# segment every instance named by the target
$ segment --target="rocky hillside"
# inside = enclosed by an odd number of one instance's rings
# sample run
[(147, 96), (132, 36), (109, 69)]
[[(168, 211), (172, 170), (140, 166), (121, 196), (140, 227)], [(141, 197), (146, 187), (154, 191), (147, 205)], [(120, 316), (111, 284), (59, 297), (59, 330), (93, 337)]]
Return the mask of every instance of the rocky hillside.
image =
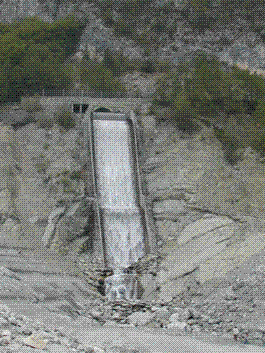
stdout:
[[(224, 156), (224, 152), (212, 129), (200, 126), (184, 135), (172, 121), (163, 121), (154, 116), (138, 116), (141, 155), (140, 163), (147, 203), (156, 225), (158, 254), (148, 254), (131, 266), (138, 271), (141, 285), (141, 302), (146, 303), (163, 303), (169, 306), (182, 300), (186, 306), (194, 300), (206, 310), (203, 303), (208, 300), (208, 310), (215, 301), (237, 299), (238, 307), (253, 303), (257, 309), (262, 307), (264, 293), (262, 271), (265, 244), (264, 235), (264, 162), (248, 148), (238, 151), (241, 160), (234, 166), (229, 165)], [(91, 181), (91, 168), (88, 164), (88, 156), (82, 131), (78, 126), (67, 131), (56, 125), (49, 129), (40, 128), (33, 122), (15, 130), (2, 122), (0, 139), (1, 153), (1, 247), (21, 249), (25, 254), (32, 248), (35, 259), (39, 259), (48, 266), (52, 264), (62, 268), (66, 262), (69, 273), (84, 275), (92, 290), (101, 297), (103, 280), (109, 274), (101, 270), (102, 260), (94, 230)], [(212, 325), (207, 323), (208, 330), (224, 331), (232, 328), (224, 321)], [(248, 324), (238, 308), (239, 325), (246, 328), (255, 325), (255, 308), (251, 315), (252, 324)], [(205, 327), (199, 314), (190, 324)], [(207, 314), (211, 318), (215, 311)], [(80, 264), (77, 268), (73, 260)], [(165, 325), (168, 319), (162, 318)]]

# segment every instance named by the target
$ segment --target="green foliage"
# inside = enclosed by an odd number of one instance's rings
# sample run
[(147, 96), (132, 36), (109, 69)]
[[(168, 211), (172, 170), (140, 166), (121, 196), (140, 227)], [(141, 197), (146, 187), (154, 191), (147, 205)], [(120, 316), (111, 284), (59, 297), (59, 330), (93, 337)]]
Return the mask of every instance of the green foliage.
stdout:
[[(191, 64), (181, 64), (174, 72), (170, 71), (161, 82), (154, 97), (156, 102), (165, 106), (165, 102), (174, 107), (176, 115), (182, 115), (189, 111), (191, 115), (195, 117), (202, 116), (213, 122), (216, 120), (216, 116), (222, 111), (228, 114), (242, 114), (246, 113), (247, 107), (242, 102), (251, 98), (253, 102), (259, 104), (255, 116), (261, 115), (262, 109), (261, 97), (264, 97), (264, 79), (256, 75), (252, 75), (247, 70), (243, 70), (236, 67), (231, 68), (231, 72), (226, 72), (223, 68), (221, 63), (213, 56), (208, 56), (204, 53), (200, 53)], [(182, 89), (184, 93), (180, 93)]]
[[(250, 146), (258, 151), (264, 150), (264, 138), (262, 130), (265, 126), (265, 106), (264, 95), (265, 83), (263, 78), (257, 75), (253, 75), (247, 70), (243, 70), (235, 66), (229, 70), (225, 70), (221, 62), (212, 56), (209, 56), (203, 53), (199, 53), (199, 55), (190, 63), (180, 65), (175, 69), (168, 72), (163, 78), (159, 80), (158, 86), (152, 102), (151, 111), (157, 113), (166, 108), (168, 116), (174, 119), (182, 126), (187, 125), (188, 121), (195, 121), (203, 117), (211, 124), (218, 124), (220, 114), (226, 116), (227, 122), (224, 126), (223, 130), (216, 130), (215, 135), (222, 143), (224, 147), (227, 160), (231, 163), (236, 163), (236, 157), (235, 152), (237, 148)], [(256, 106), (256, 110), (249, 114), (248, 103), (252, 97), (253, 108)], [(256, 128), (258, 123), (261, 129)]]
[(134, 71), (138, 64), (140, 68), (140, 64), (136, 61), (131, 61), (123, 55), (122, 51), (113, 51), (108, 48), (107, 48), (104, 53), (103, 60), (102, 64), (109, 70), (110, 70), (113, 76), (118, 77), (123, 75), (128, 72)]
[(126, 92), (126, 89), (113, 74), (111, 70), (106, 67), (103, 62), (99, 63), (94, 61), (83, 61), (80, 66), (80, 71), (81, 83), (88, 86), (88, 87), (97, 92)]
[(47, 143), (46, 142), (43, 146), (43, 149), (46, 150), (48, 149), (50, 145)]
[(62, 64), (65, 59), (73, 53), (79, 40), (85, 25), (72, 16), (68, 16), (51, 24), (44, 22), (37, 17), (27, 18), (20, 22), (16, 22), (12, 24), (1, 24), (0, 27), (0, 89), (0, 101), (4, 102), (20, 100), (20, 96), (28, 94), (31, 96), (33, 93), (43, 89), (68, 88), (73, 80), (71, 71)]
[(80, 180), (81, 178), (81, 171), (73, 171), (70, 175), (70, 179), (75, 180)]
[(261, 125), (263, 127), (265, 127), (265, 103), (264, 98), (263, 100), (259, 100), (258, 103), (257, 107), (255, 111), (252, 115), (253, 120), (257, 123)]
[(155, 72), (155, 66), (153, 62), (149, 59), (148, 60), (144, 62), (141, 68), (142, 73), (143, 72), (147, 72), (145, 73), (151, 74)]
[(166, 73), (173, 69), (174, 66), (173, 66), (171, 62), (167, 60), (168, 61), (161, 61), (155, 60), (154, 59), (153, 64), (154, 62), (155, 72), (161, 72)]
[(79, 21), (76, 17), (72, 15), (68, 15), (68, 16), (52, 23), (50, 26), (50, 29), (48, 37), (46, 37), (49, 49), (59, 57), (60, 61), (62, 62), (73, 53), (76, 49), (77, 44), (80, 40), (83, 33), (83, 31), (86, 27), (86, 23)]
[(57, 111), (55, 112), (54, 117), (54, 122), (66, 130), (68, 130), (75, 127), (76, 125), (75, 119), (74, 119), (73, 115), (69, 109), (69, 108), (63, 105), (64, 106), (59, 107)]

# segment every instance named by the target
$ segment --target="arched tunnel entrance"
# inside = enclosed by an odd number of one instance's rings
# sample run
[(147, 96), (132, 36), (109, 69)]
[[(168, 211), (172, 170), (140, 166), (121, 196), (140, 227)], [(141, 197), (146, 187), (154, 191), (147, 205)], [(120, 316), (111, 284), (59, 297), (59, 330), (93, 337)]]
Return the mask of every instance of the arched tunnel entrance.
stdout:
[(110, 112), (112, 111), (108, 108), (104, 107), (100, 107), (96, 109), (95, 108), (94, 112)]

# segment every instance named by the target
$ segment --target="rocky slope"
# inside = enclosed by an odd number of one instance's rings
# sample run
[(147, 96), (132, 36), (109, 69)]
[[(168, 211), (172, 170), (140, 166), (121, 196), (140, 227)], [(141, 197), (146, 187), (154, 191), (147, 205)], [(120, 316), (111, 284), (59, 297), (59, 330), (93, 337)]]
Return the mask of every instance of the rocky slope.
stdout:
[[(148, 254), (132, 266), (139, 274), (142, 297), (139, 303), (106, 303), (102, 288), (103, 280), (108, 274), (101, 269), (102, 260), (95, 236), (91, 198), (91, 168), (87, 165), (88, 157), (82, 133), (78, 128), (64, 132), (56, 125), (48, 132), (32, 123), (15, 130), (2, 123), (0, 138), (1, 154), (1, 248), (19, 251), (17, 262), (2, 260), (12, 271), (17, 266), (25, 266), (25, 259), (36, 269), (41, 261), (48, 272), (52, 266), (74, 276), (82, 276), (92, 299), (98, 297), (97, 313), (91, 316), (103, 325), (109, 321), (151, 327), (172, 327), (194, 331), (210, 331), (219, 334), (227, 333), (232, 336), (232, 329), (238, 327), (243, 336), (250, 329), (249, 341), (261, 345), (264, 329), (264, 284), (263, 277), (264, 239), (263, 192), (264, 176), (262, 160), (249, 149), (241, 151), (241, 160), (234, 168), (226, 162), (221, 144), (208, 127), (184, 134), (172, 121), (161, 122), (154, 116), (138, 116), (140, 141), (140, 165), (148, 207), (155, 221), (157, 233), (158, 254)], [(48, 300), (46, 294), (42, 292), (42, 301)], [(91, 312), (83, 305), (84, 312)]]

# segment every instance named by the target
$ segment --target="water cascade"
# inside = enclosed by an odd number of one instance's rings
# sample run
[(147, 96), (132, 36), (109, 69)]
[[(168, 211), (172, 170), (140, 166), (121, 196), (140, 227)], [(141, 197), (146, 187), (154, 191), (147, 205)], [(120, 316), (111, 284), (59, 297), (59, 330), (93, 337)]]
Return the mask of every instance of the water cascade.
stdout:
[(110, 300), (121, 299), (131, 299), (135, 298), (136, 292), (135, 286), (136, 282), (135, 274), (129, 273), (126, 269), (133, 263), (144, 255), (144, 232), (139, 204), (137, 197), (135, 171), (133, 167), (133, 158), (132, 139), (128, 122), (124, 119), (117, 120), (97, 119), (93, 119), (93, 134), (97, 192), (97, 196), (99, 207), (101, 214), (101, 222), (104, 234), (106, 261), (109, 267), (113, 268), (115, 274), (107, 278), (105, 282), (106, 286), (106, 295)]

